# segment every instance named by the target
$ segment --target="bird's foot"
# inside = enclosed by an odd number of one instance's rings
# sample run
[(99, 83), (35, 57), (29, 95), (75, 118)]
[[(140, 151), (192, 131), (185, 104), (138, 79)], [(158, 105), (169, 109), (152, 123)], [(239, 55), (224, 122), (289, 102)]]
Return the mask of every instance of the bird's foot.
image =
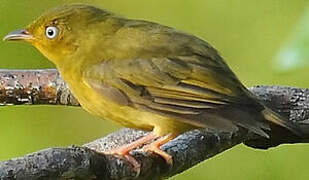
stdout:
[(142, 151), (146, 152), (150, 152), (149, 151), (159, 155), (160, 156), (164, 159), (165, 159), (166, 163), (170, 166), (174, 165), (173, 164), (172, 156), (162, 150), (161, 151), (160, 146), (166, 143), (172, 139), (176, 137), (175, 136), (174, 134), (170, 134), (165, 136), (164, 136), (153, 142), (149, 144), (144, 146), (142, 149)]
[(118, 156), (122, 158), (131, 164), (136, 172), (137, 176), (139, 175), (140, 171), (141, 165), (134, 157), (130, 155), (130, 151), (150, 141), (151, 141), (157, 137), (154, 133), (149, 133), (149, 134), (128, 144), (123, 145), (110, 151), (106, 152), (103, 153), (105, 154), (114, 155)]
[(107, 152), (104, 152), (105, 156), (106, 154), (116, 156), (121, 158), (128, 162), (132, 165), (133, 169), (136, 173), (136, 175), (137, 177), (140, 173), (141, 165), (133, 156), (128, 153), (130, 152), (123, 149), (125, 148), (121, 147), (119, 149), (115, 149)]

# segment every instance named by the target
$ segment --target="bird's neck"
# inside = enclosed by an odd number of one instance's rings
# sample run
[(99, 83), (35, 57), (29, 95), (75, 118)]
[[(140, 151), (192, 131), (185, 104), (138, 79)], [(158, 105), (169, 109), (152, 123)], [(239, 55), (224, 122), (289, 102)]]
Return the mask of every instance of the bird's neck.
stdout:
[(70, 87), (71, 82), (78, 82), (82, 81), (82, 65), (78, 63), (81, 61), (77, 61), (76, 63), (62, 63), (56, 64), (56, 66), (61, 76), (65, 82), (69, 84)]

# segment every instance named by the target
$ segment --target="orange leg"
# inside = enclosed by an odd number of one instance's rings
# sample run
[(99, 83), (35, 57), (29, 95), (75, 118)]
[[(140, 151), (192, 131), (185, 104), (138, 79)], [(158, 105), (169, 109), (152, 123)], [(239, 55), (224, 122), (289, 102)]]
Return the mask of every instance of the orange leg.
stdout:
[(155, 153), (159, 155), (166, 160), (166, 162), (170, 165), (174, 164), (173, 163), (172, 158), (169, 154), (165, 152), (160, 149), (160, 146), (166, 143), (172, 139), (173, 139), (177, 136), (176, 135), (171, 133), (172, 134), (169, 134), (160, 138), (157, 140), (143, 147), (143, 151), (150, 151)]
[(153, 140), (158, 137), (152, 132), (145, 136), (130, 143), (119, 147), (107, 152), (104, 152), (104, 154), (108, 154), (117, 155), (122, 157), (132, 164), (134, 168), (138, 173), (140, 169), (140, 165), (136, 160), (136, 159), (129, 155), (129, 152), (134, 149), (148, 142)]

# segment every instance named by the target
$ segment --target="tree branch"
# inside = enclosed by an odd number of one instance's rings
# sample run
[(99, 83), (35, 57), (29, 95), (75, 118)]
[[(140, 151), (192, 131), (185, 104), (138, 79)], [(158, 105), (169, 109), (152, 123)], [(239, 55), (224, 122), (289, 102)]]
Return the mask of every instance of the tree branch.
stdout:
[[(249, 133), (244, 128), (233, 134), (211, 130), (196, 130), (185, 133), (160, 147), (165, 151), (169, 153), (173, 158), (173, 167), (168, 167), (164, 160), (154, 154), (144, 153), (136, 149), (130, 153), (142, 164), (141, 171), (138, 175), (128, 162), (118, 157), (99, 153), (133, 141), (145, 135), (147, 132), (129, 129), (123, 129), (107, 136), (89, 143), (81, 147), (55, 148), (51, 148), (27, 155), (23, 157), (1, 162), (0, 163), (0, 179), (6, 180), (13, 179), (86, 179), (135, 179), (145, 180), (169, 177), (188, 169), (196, 164), (238, 144), (243, 142), (247, 145), (252, 147), (265, 149), (286, 143), (293, 143), (308, 142), (307, 134), (309, 134), (309, 121), (307, 120), (309, 115), (309, 90), (298, 88), (270, 86), (257, 86), (249, 89), (262, 100), (276, 109), (276, 110), (298, 126), (306, 133), (306, 137), (298, 137), (281, 129), (276, 128), (272, 128), (270, 139), (262, 138)], [(40, 104), (78, 106), (78, 103), (72, 95), (65, 84), (61, 79), (57, 71), (51, 70), (0, 70), (0, 105)]]

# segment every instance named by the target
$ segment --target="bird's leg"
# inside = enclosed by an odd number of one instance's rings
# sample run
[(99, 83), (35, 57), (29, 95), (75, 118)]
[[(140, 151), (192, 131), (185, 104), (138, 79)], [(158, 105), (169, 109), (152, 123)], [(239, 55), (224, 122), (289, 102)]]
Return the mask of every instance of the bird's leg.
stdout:
[(145, 136), (132, 142), (128, 144), (123, 145), (110, 151), (103, 153), (106, 154), (117, 155), (122, 157), (132, 164), (132, 165), (139, 173), (140, 167), (140, 163), (137, 162), (135, 158), (134, 158), (128, 153), (132, 150), (148, 142), (153, 140), (158, 137), (158, 136), (151, 132)]
[[(156, 135), (153, 131), (145, 136), (130, 143), (119, 147), (107, 152), (104, 152), (104, 154), (108, 154), (121, 156), (131, 164), (137, 172), (137, 174), (139, 174), (140, 168), (140, 163), (137, 162), (136, 159), (129, 154), (130, 151), (142, 145), (155, 139), (159, 137), (160, 136)], [(170, 165), (172, 165), (172, 157), (167, 153), (161, 150), (160, 151), (160, 146), (166, 143), (170, 140), (176, 137), (176, 135), (171, 133), (165, 136), (163, 136), (149, 144), (144, 146), (141, 150), (145, 152), (149, 151), (153, 152), (159, 155), (166, 160), (166, 162)]]
[(163, 158), (164, 158), (166, 162), (170, 165), (174, 164), (173, 163), (172, 158), (169, 154), (165, 152), (160, 149), (160, 146), (166, 143), (172, 139), (173, 139), (177, 136), (176, 135), (171, 133), (167, 135), (162, 137), (155, 141), (145, 146), (144, 146), (142, 150), (146, 152), (149, 151), (153, 152), (159, 155)]

